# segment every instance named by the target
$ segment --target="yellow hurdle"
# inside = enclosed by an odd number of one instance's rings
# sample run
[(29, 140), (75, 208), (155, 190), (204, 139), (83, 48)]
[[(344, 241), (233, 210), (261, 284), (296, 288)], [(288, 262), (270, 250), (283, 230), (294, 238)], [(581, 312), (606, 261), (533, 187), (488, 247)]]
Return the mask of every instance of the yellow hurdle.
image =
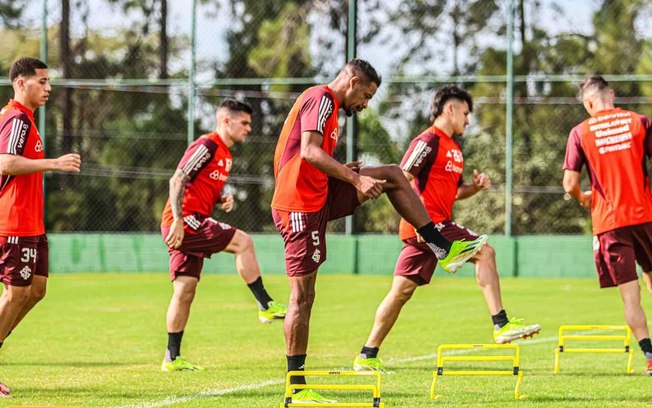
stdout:
[[(289, 371), (286, 376), (286, 383), (284, 401), (279, 408), (294, 407), (363, 407), (384, 408), (384, 404), (381, 400), (381, 373), (374, 371)], [(357, 390), (370, 391), (372, 395), (372, 401), (368, 402), (334, 403), (292, 403), (292, 397), (294, 390), (301, 390), (303, 389), (326, 390)], [(328, 377), (358, 376), (375, 377), (375, 384), (291, 384), (290, 379), (296, 376), (300, 376), (313, 377), (317, 376)]]
[[(517, 377), (514, 395), (515, 399), (521, 399), (521, 387), (523, 376), (523, 371), (519, 369), (520, 349), (519, 345), (507, 344), (443, 344), (438, 347), (437, 360), (437, 371), (433, 372), (433, 380), (430, 392), (430, 398), (433, 400), (442, 396), (435, 394), (439, 376), (504, 376), (513, 375)], [(511, 369), (507, 370), (460, 370), (450, 371), (450, 368), (445, 369), (444, 364), (448, 361), (507, 361), (512, 363)], [(496, 349), (507, 350), (514, 353), (510, 355), (493, 355), (465, 356), (443, 355), (444, 350), (458, 350), (461, 349), (486, 350)]]
[[(560, 373), (560, 359), (561, 353), (628, 353), (627, 373), (632, 373), (633, 355), (633, 350), (630, 346), (631, 342), (631, 330), (629, 326), (625, 325), (562, 325), (559, 329), (559, 340), (558, 347), (555, 351), (555, 361), (554, 374)], [(588, 341), (623, 341), (623, 348), (576, 348), (570, 349), (565, 346), (565, 340)], [(622, 335), (582, 334), (564, 335), (568, 331), (603, 331), (625, 331)]]

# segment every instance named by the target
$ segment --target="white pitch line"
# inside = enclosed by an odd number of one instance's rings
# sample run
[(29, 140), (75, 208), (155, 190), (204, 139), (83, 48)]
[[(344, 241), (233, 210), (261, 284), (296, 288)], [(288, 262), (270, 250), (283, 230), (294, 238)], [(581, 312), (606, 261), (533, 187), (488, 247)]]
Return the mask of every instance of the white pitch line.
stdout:
[[(116, 407), (114, 408), (158, 408), (181, 403), (201, 398), (222, 396), (253, 389), (257, 389), (268, 386), (283, 384), (286, 380), (275, 379), (241, 386), (223, 389), (218, 388), (200, 392), (195, 394), (177, 397), (168, 397), (161, 401), (131, 405)], [(388, 363), (397, 364), (434, 359), (438, 358), (436, 353), (426, 355), (404, 358), (396, 358), (388, 360)], [(532, 339), (517, 343), (521, 346), (552, 342), (557, 342), (558, 337), (549, 337)], [(463, 349), (459, 350), (454, 350), (445, 354), (447, 355), (454, 355), (470, 353), (479, 351), (481, 349)], [(591, 331), (589, 332), (577, 332), (581, 334), (595, 333), (598, 331)], [(345, 371), (351, 367), (340, 369)]]
[(155, 402), (146, 403), (117, 407), (115, 408), (155, 408), (178, 404), (201, 398), (221, 396), (258, 388), (274, 385), (282, 384), (286, 381), (277, 379), (275, 380), (269, 380), (262, 382), (256, 383), (230, 388), (222, 389), (218, 388), (204, 391), (194, 394), (178, 397), (168, 397), (163, 400)]

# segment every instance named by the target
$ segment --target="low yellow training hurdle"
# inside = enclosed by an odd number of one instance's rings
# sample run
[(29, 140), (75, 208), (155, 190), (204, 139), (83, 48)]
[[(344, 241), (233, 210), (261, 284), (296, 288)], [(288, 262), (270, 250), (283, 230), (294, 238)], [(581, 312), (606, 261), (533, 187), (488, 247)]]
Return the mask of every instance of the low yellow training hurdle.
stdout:
[[(523, 376), (523, 371), (519, 369), (520, 353), (520, 349), (519, 345), (507, 344), (443, 344), (438, 347), (437, 360), (437, 371), (433, 372), (433, 380), (430, 392), (430, 398), (434, 400), (443, 396), (435, 394), (438, 381), (439, 376), (516, 376), (517, 378), (514, 394), (515, 399), (521, 399), (521, 387)], [(445, 368), (445, 363), (451, 361), (507, 361), (513, 363), (509, 370), (450, 370), (450, 368)], [(504, 350), (514, 353), (509, 355), (475, 355), (471, 356), (447, 355), (443, 355), (444, 350), (464, 350), (462, 349), (483, 350), (491, 350), (495, 349)]]
[[(561, 353), (617, 353), (622, 354), (623, 352), (628, 354), (627, 373), (632, 373), (633, 355), (633, 349), (630, 347), (631, 343), (631, 330), (629, 326), (625, 325), (562, 325), (559, 329), (559, 340), (558, 347), (555, 351), (555, 361), (554, 374), (560, 373), (560, 360)], [(565, 343), (569, 340), (576, 341), (623, 341), (623, 348), (568, 348)], [(622, 331), (625, 333), (618, 335), (593, 334), (587, 333), (577, 334), (577, 333), (569, 335), (564, 333), (569, 331), (574, 332), (580, 331), (585, 332), (598, 331), (602, 332), (609, 331)]]
[[(384, 404), (381, 400), (381, 373), (374, 371), (289, 371), (286, 376), (286, 383), (284, 401), (280, 406), (282, 408), (293, 407), (361, 407), (384, 408)], [(295, 390), (303, 390), (303, 389), (326, 390), (357, 390), (370, 391), (372, 395), (372, 401), (366, 402), (349, 402), (321, 403), (292, 403), (292, 396)], [(315, 376), (328, 377), (362, 376), (371, 377), (375, 377), (375, 384), (291, 384), (290, 379), (296, 376), (317, 377)]]

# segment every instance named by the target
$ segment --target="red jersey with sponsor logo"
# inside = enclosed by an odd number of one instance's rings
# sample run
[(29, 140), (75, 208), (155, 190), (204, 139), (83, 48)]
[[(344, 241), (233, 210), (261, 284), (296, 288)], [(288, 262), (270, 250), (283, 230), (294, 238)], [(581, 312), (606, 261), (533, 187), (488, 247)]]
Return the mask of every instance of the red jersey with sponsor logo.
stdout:
[(332, 90), (326, 86), (316, 86), (308, 89), (302, 93), (293, 106), (285, 122), (275, 150), (274, 163), (274, 172), (276, 183), (271, 206), (279, 210), (299, 212), (314, 212), (320, 210), (325, 204), (328, 192), (328, 175), (301, 158), (300, 154), (301, 146), (301, 134), (306, 131), (316, 131), (323, 135), (321, 148), (332, 157), (338, 138), (338, 117), (339, 103)]
[[(43, 172), (22, 175), (0, 175), (0, 236), (36, 236), (45, 234), (45, 230), (43, 218)], [(29, 159), (44, 159), (43, 144), (35, 124), (32, 110), (12, 99), (0, 112), (0, 154), (19, 155)]]
[[(438, 223), (452, 218), (452, 208), (454, 204), (458, 188), (464, 182), (462, 177), (464, 162), (460, 146), (456, 141), (434, 125), (413, 139), (400, 165), (404, 171), (411, 173), (414, 177), (412, 184), (422, 201), (432, 221)], [(399, 234), (402, 241), (416, 236), (414, 227), (402, 218), (399, 227)]]
[[(232, 165), (232, 156), (228, 147), (217, 133), (213, 132), (200, 137), (187, 148), (177, 168), (183, 171), (190, 178), (186, 183), (182, 206), (182, 212), (185, 229), (190, 232), (197, 231), (203, 220), (211, 215), (221, 196), (221, 191), (229, 176)], [(162, 227), (170, 226), (174, 220), (169, 197), (164, 209), (161, 223)]]
[(618, 228), (645, 223), (652, 222), (652, 196), (650, 190), (650, 182), (646, 167), (646, 158), (652, 156), (652, 124), (649, 118), (631, 111), (615, 108), (599, 112), (595, 117), (591, 117), (572, 129), (568, 138), (564, 169), (580, 172), (585, 164), (591, 181), (592, 201), (592, 225), (594, 235)]

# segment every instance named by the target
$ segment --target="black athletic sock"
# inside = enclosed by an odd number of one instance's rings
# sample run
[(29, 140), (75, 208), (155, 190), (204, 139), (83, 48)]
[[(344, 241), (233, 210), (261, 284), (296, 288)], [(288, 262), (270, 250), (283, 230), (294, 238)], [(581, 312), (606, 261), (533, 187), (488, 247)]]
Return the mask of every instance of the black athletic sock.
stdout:
[(264, 311), (268, 309), (268, 303), (273, 300), (269, 295), (263, 286), (262, 277), (259, 276), (254, 282), (248, 284), (248, 286), (252, 292), (255, 297), (258, 304), (259, 309)]
[[(305, 354), (301, 355), (287, 356), (287, 363), (288, 371), (305, 371), (305, 365), (306, 355)], [(305, 376), (295, 376), (290, 378), (290, 384), (306, 384)]]
[(451, 243), (443, 236), (439, 230), (437, 230), (433, 222), (429, 222), (429, 223), (422, 227), (417, 230), (417, 231), (424, 239), (429, 245), (435, 254), (438, 259), (444, 259), (448, 254), (451, 248)]
[(168, 342), (166, 354), (165, 359), (169, 362), (174, 361), (180, 354), (181, 341), (183, 336), (184, 331), (174, 333), (168, 333)]
[(2, 347), (3, 343), (4, 342), (0, 342), (0, 349)]
[(652, 343), (650, 339), (651, 338), (646, 338), (639, 341), (639, 345), (641, 349), (645, 354), (648, 359), (652, 358)]
[(360, 354), (364, 358), (376, 358), (380, 349), (377, 347), (370, 347), (364, 346), (361, 351)]
[(506, 313), (504, 309), (494, 315), (492, 315), (492, 321), (496, 330), (501, 328), (507, 324), (508, 322), (508, 318)]

